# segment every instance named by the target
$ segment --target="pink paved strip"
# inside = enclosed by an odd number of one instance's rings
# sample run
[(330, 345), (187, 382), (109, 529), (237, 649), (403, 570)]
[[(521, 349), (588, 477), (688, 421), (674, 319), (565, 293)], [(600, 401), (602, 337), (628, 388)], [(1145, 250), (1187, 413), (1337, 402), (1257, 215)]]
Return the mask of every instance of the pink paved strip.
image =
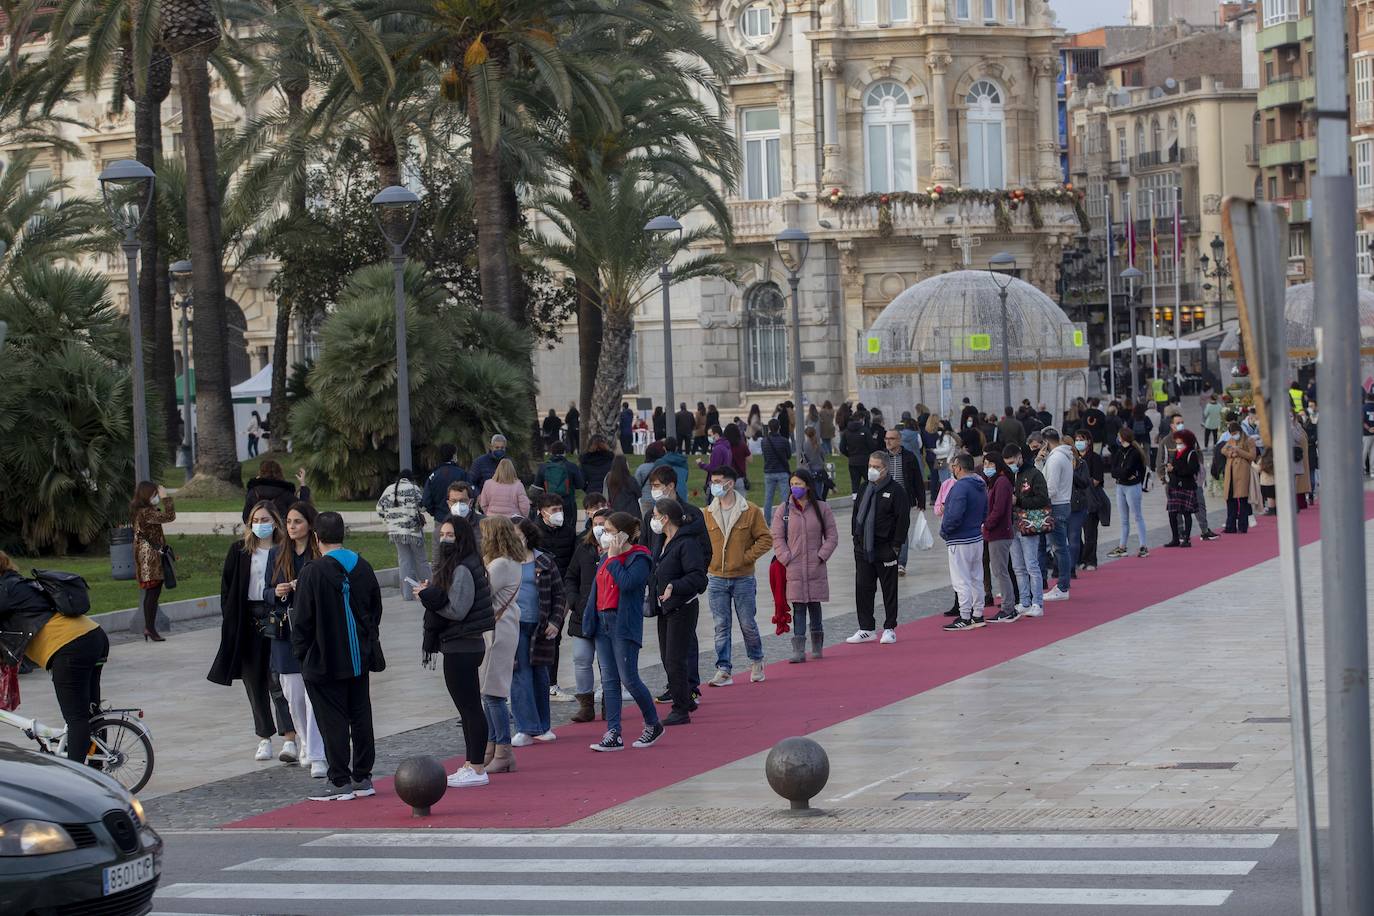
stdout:
[[(415, 820), (395, 795), (391, 778), (376, 780), (377, 797), (336, 803), (302, 802), (226, 825), (230, 827), (324, 829), (425, 827), (444, 828), (557, 828), (764, 750), (786, 737), (815, 732), (983, 670), (1167, 600), (1278, 556), (1275, 520), (1266, 517), (1257, 529), (1185, 550), (1154, 549), (1149, 559), (1122, 558), (1076, 580), (1071, 601), (1049, 604), (1044, 618), (962, 634), (942, 632), (943, 617), (926, 618), (900, 626), (896, 646), (834, 644), (819, 663), (769, 665), (766, 682), (752, 685), (743, 676), (730, 688), (710, 689), (691, 725), (672, 728), (654, 749), (634, 750), (627, 745), (642, 727), (637, 708), (627, 703), (624, 716), (627, 749), (617, 754), (596, 754), (587, 749), (601, 734), (602, 722), (561, 726), (554, 744), (517, 749), (518, 773), (495, 775), (487, 788), (448, 791), (427, 820)], [(1299, 514), (1299, 541), (1305, 545), (1320, 538), (1317, 511)], [(831, 639), (848, 632), (847, 623), (831, 622)], [(1110, 549), (1117, 529), (1104, 529), (1102, 550)], [(1365, 517), (1374, 517), (1374, 494), (1365, 493)], [(463, 759), (455, 756), (444, 763), (451, 772)]]

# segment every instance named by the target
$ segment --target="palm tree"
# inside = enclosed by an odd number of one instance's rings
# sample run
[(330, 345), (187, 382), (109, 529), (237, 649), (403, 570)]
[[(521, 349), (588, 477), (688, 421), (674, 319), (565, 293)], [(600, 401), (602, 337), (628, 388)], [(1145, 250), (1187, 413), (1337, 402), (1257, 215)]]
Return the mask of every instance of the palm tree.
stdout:
[(28, 174), (38, 152), (27, 150), (15, 154), (4, 171), (0, 173), (0, 242), (5, 246), (0, 261), (0, 283), (11, 284), (17, 268), (22, 265), (76, 258), (85, 253), (114, 250), (114, 238), (109, 233), (108, 220), (100, 205), (83, 198), (71, 197), (54, 204), (52, 199), (69, 188), (69, 182), (62, 180), (47, 180), (29, 189)]
[(589, 434), (615, 435), (617, 410), (623, 392), (634, 315), (641, 304), (657, 292), (652, 284), (662, 259), (673, 260), (670, 283), (705, 277), (733, 278), (737, 270), (738, 260), (720, 250), (689, 250), (707, 245), (719, 249), (727, 239), (717, 224), (702, 219), (677, 237), (659, 244), (647, 238), (642, 227), (658, 214), (686, 214), (697, 202), (691, 193), (653, 178), (641, 164), (632, 160), (615, 176), (595, 172), (584, 180), (582, 202), (565, 191), (542, 194), (534, 204), (556, 229), (557, 237), (539, 236), (533, 247), (542, 256), (577, 277), (587, 286), (598, 290), (603, 317), (602, 346), (593, 388), (590, 415), (584, 419)]

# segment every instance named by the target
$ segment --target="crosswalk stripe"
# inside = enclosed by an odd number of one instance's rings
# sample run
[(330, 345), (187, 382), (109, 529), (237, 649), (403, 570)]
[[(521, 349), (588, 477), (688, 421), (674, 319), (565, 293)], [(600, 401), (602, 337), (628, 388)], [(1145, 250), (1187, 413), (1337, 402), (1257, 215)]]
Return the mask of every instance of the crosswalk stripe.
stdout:
[(851, 906), (860, 905), (942, 903), (1188, 907), (1221, 906), (1230, 897), (1230, 890), (1115, 888), (945, 886), (888, 887), (808, 886), (653, 885), (649, 886), (563, 885), (383, 884), (306, 883), (280, 884), (184, 883), (164, 888), (159, 895), (162, 899), (302, 899), (314, 902), (338, 900), (439, 901), (500, 902), (593, 901), (605, 903), (703, 904), (754, 903)]
[[(749, 874), (759, 881), (772, 874), (781, 883), (791, 883), (798, 859), (613, 859), (575, 858), (553, 859), (525, 858), (293, 858), (257, 858), (225, 869), (236, 871), (348, 873), (551, 873), (666, 875), (699, 874)], [(1254, 861), (1224, 860), (1048, 860), (995, 858), (987, 859), (818, 859), (807, 862), (807, 875), (828, 874), (865, 875), (877, 874), (1072, 875), (1160, 876), (1247, 875), (1258, 863)]]
[(664, 848), (711, 848), (734, 849), (769, 848), (1018, 848), (1051, 849), (1110, 848), (1127, 849), (1267, 849), (1277, 841), (1278, 834), (1109, 833), (1105, 834), (1050, 833), (1046, 834), (687, 834), (655, 833), (517, 833), (416, 831), (407, 833), (358, 832), (332, 834), (303, 844), (310, 847), (463, 848)]

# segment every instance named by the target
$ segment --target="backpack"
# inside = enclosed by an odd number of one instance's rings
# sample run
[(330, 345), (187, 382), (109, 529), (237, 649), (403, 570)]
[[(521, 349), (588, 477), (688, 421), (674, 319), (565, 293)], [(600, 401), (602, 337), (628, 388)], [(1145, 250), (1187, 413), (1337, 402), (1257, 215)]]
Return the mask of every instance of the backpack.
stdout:
[(1150, 426), (1148, 420), (1144, 418), (1138, 418), (1133, 420), (1131, 429), (1137, 442), (1141, 442), (1148, 441), (1148, 437), (1150, 432)]
[(61, 571), (33, 569), (33, 581), (44, 594), (54, 610), (61, 615), (69, 617), (80, 617), (90, 612), (89, 587), (84, 578), (77, 574)]
[(565, 498), (571, 498), (575, 493), (566, 461), (552, 461), (545, 465), (544, 474), (544, 488), (546, 492)]

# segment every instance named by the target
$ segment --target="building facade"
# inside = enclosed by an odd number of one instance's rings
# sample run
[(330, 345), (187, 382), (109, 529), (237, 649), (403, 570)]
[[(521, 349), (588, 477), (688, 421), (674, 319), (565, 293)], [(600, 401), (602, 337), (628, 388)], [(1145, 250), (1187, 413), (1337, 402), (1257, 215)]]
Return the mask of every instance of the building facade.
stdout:
[(1252, 142), (1262, 174), (1258, 197), (1283, 205), (1289, 213), (1289, 244), (1287, 275), (1291, 285), (1311, 281), (1311, 209), (1309, 177), (1315, 173), (1316, 139), (1307, 117), (1315, 102), (1313, 23), (1311, 0), (1263, 0), (1257, 44), (1260, 83)]
[(1351, 54), (1348, 72), (1350, 85), (1349, 92), (1352, 172), (1356, 180), (1357, 212), (1356, 216), (1358, 273), (1362, 283), (1374, 282), (1374, 0), (1350, 0), (1347, 36)]

